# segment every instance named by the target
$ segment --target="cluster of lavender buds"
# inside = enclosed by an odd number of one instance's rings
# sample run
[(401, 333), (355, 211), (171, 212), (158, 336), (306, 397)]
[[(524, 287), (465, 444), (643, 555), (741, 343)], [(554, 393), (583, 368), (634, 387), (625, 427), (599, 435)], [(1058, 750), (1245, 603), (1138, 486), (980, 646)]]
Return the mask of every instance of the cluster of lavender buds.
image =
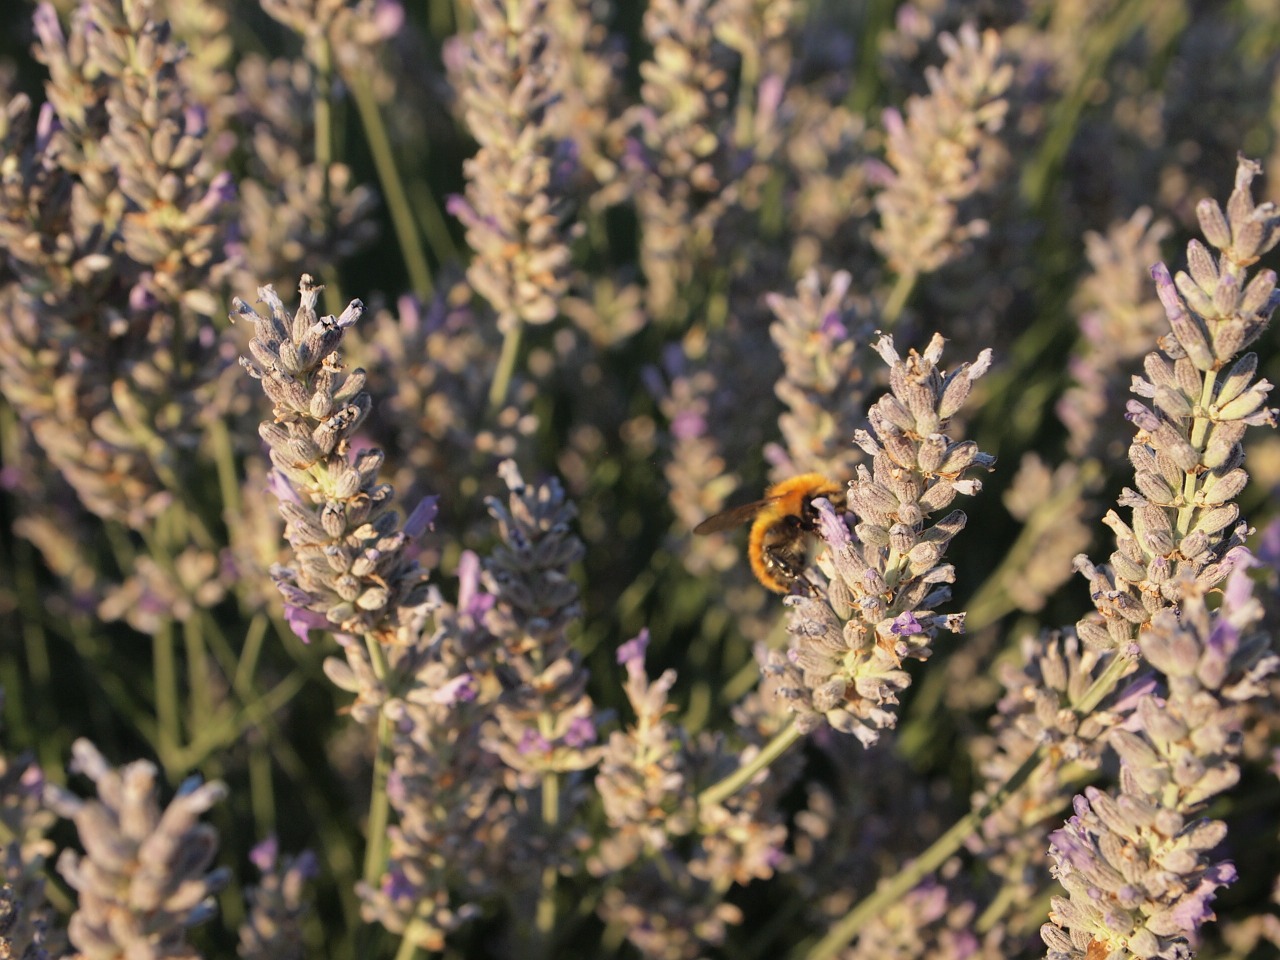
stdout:
[(491, 661), (492, 638), (482, 623), (494, 600), (481, 586), (481, 563), (474, 553), (466, 552), (459, 565), (457, 606), (443, 604), (434, 611), (439, 630), (429, 645), (430, 657), (413, 676), (402, 697), (389, 701), (385, 709), (393, 724), (393, 767), (388, 788), (390, 805), (397, 819), (389, 831), (388, 863), (379, 885), (361, 885), (362, 915), (424, 949), (443, 950), (448, 935), (480, 912), (479, 902), (496, 894), (511, 868), (504, 845), (518, 837), (512, 805), (500, 789), (501, 762), (481, 745), (481, 727), (498, 692)]
[(499, 328), (507, 333), (521, 323), (546, 324), (559, 314), (559, 302), (567, 290), (570, 255), (565, 229), (569, 183), (577, 167), (559, 108), (564, 78), (556, 35), (544, 23), (550, 0), (476, 0), (472, 8), (478, 27), (465, 42), (457, 40), (450, 49), (450, 78), (462, 99), (467, 126), (480, 145), (480, 151), (463, 166), (467, 180), (466, 199), (453, 198), (449, 209), (467, 227), (467, 241), (474, 255), (467, 273), (470, 284), (497, 312)]
[(1235, 880), (1234, 866), (1213, 856), (1226, 833), (1226, 824), (1200, 816), (1208, 800), (1237, 783), (1244, 702), (1269, 694), (1268, 678), (1280, 668), (1280, 659), (1269, 651), (1269, 637), (1259, 629), (1262, 612), (1245, 569), (1254, 562), (1243, 548), (1237, 548), (1236, 567), (1227, 583), (1220, 609), (1209, 611), (1204, 590), (1189, 574), (1182, 584), (1182, 607), (1159, 610), (1137, 640), (1144, 658), (1163, 678), (1163, 689), (1139, 698), (1129, 722), (1112, 730), (1109, 739), (1121, 762), (1119, 791), (1114, 795), (1092, 787), (1075, 799), (1075, 815), (1050, 838), (1055, 874), (1070, 896), (1054, 898), (1050, 921), (1041, 929), (1049, 960), (1083, 960), (1095, 957), (1183, 958), (1192, 955), (1201, 925), (1215, 917), (1210, 907), (1216, 889)]
[(1242, 156), (1225, 213), (1214, 199), (1204, 199), (1195, 208), (1205, 236), (1218, 255), (1196, 240), (1188, 245), (1188, 270), (1173, 277), (1162, 263), (1151, 269), (1172, 332), (1161, 339), (1161, 351), (1147, 354), (1143, 377), (1134, 377), (1133, 391), (1151, 403), (1130, 400), (1127, 415), (1139, 431), (1129, 449), (1137, 490), (1126, 489), (1118, 502), (1132, 510), (1132, 525), (1110, 510), (1102, 521), (1115, 532), (1117, 546), (1108, 565), (1094, 565), (1082, 554), (1075, 565), (1088, 578), (1097, 611), (1076, 624), (1081, 640), (1100, 649), (1130, 651), (1136, 634), (1158, 611), (1178, 605), (1189, 579), (1208, 589), (1222, 582), (1231, 571), (1231, 550), (1242, 543), (1248, 529), (1234, 500), (1248, 481), (1241, 442), (1248, 425), (1275, 424), (1275, 411), (1264, 405), (1272, 384), (1257, 377), (1258, 356), (1240, 352), (1260, 336), (1277, 304), (1275, 271), (1261, 270), (1250, 280), (1246, 269), (1280, 241), (1280, 214), (1273, 203), (1253, 204), (1249, 185), (1261, 168)]
[(250, 853), (250, 858), (262, 873), (259, 883), (247, 892), (248, 914), (239, 931), (238, 955), (244, 960), (300, 960), (304, 959), (303, 921), (310, 908), (306, 887), (319, 871), (314, 853), (305, 852), (296, 857), (291, 856), (279, 857), (279, 842), (273, 837), (256, 846)]
[[(1149, 678), (1129, 684), (1084, 715), (1077, 709), (1101, 674), (1109, 658), (1099, 651), (1082, 647), (1073, 630), (1026, 638), (1022, 644), (1023, 666), (1005, 664), (1001, 678), (1005, 691), (997, 705), (990, 739), (977, 744), (978, 769), (986, 783), (973, 797), (973, 807), (989, 810), (965, 844), (974, 855), (981, 857), (1003, 882), (1007, 908), (1036, 909), (1035, 898), (1048, 879), (1044, 852), (1053, 817), (1062, 807), (1066, 774), (1098, 769), (1108, 743), (1108, 735), (1132, 712), (1138, 698), (1151, 692), (1153, 685)], [(1049, 753), (1054, 762), (1040, 765), (1018, 792), (1017, 801), (1000, 804), (990, 802), (1037, 750)]]
[(974, 494), (982, 487), (978, 480), (962, 478), (969, 468), (991, 469), (995, 458), (980, 452), (973, 441), (954, 441), (943, 432), (991, 361), (989, 350), (945, 375), (939, 368), (944, 341), (936, 334), (922, 355), (912, 350), (904, 360), (895, 350), (891, 337), (882, 337), (874, 347), (890, 368), (890, 391), (873, 405), (868, 415), (875, 435), (860, 429), (855, 441), (872, 460), (871, 471), (862, 465), (849, 485), (848, 508), (859, 518), (852, 534), (829, 504), (820, 507), (820, 531), (828, 549), (819, 562), (829, 581), (821, 594), (789, 597), (788, 631), (793, 638), (789, 652), (771, 654), (767, 667), (806, 731), (825, 721), (869, 745), (897, 721), (892, 709), (911, 678), (901, 667), (905, 659), (928, 659), (931, 642), (940, 630), (963, 631), (963, 614), (937, 614), (934, 609), (949, 598), (955, 569), (941, 562), (948, 543), (965, 525), (965, 514), (956, 509), (930, 525), (929, 517), (951, 504), (957, 494)]
[(209, 869), (217, 850), (217, 831), (196, 819), (224, 797), (227, 789), (218, 782), (186, 784), (163, 811), (159, 804), (156, 767), (142, 760), (113, 769), (90, 742), (81, 738), (73, 746), (72, 770), (86, 775), (97, 787), (97, 799), (85, 800), (50, 784), (46, 789), (46, 804), (60, 815), (75, 822), (84, 854), (65, 849), (58, 860), (58, 871), (80, 897), (67, 929), (69, 940), (82, 956), (193, 956), (186, 944), (188, 930), (215, 915), (214, 897), (231, 878), (227, 868)]
[(962, 203), (980, 191), (990, 188), (1001, 165), (989, 153), (1004, 150), (994, 135), (1003, 125), (1009, 104), (1004, 96), (1013, 78), (1012, 66), (1000, 63), (1000, 36), (990, 29), (981, 35), (969, 24), (956, 36), (941, 34), (938, 42), (948, 59), (941, 69), (929, 68), (925, 75), (930, 88), (929, 96), (908, 99), (905, 119), (894, 109), (884, 111), (887, 138), (886, 163), (876, 165), (871, 176), (881, 187), (874, 201), (881, 223), (872, 240), (892, 271), (899, 276), (913, 276), (933, 271), (957, 256), (973, 238), (986, 234), (987, 224), (981, 220), (962, 221)]
[(501, 541), (484, 565), (484, 583), (494, 602), (484, 622), (496, 641), (495, 670), (502, 689), (493, 709), (493, 721), (485, 727), (483, 745), (502, 760), (514, 776), (510, 785), (528, 785), (534, 775), (582, 770), (594, 765), (599, 755), (592, 699), (585, 693), (587, 674), (569, 640), (566, 627), (581, 616), (578, 588), (568, 568), (582, 558), (585, 549), (570, 527), (577, 511), (554, 478), (541, 485), (526, 485), (513, 461), (503, 461), (498, 472), (510, 490), (506, 503), (490, 497), (486, 504), (497, 523)]
[(393, 488), (377, 481), (384, 457), (378, 449), (358, 450), (352, 443), (371, 405), (361, 369), (343, 375), (337, 351), (346, 331), (363, 314), (363, 304), (353, 300), (339, 317), (316, 315), (320, 287), (303, 274), (299, 309), (291, 316), (271, 286), (260, 288), (259, 295), (270, 311), (263, 317), (237, 297), (234, 316), (252, 321), (256, 332), (248, 347), (253, 359), (241, 357), (241, 363), (273, 402), (273, 416), (259, 427), (274, 466), (272, 482), (285, 523), (285, 536), (295, 553), (292, 565), (276, 565), (271, 572), (285, 599), (289, 616), (302, 636), (312, 626), (387, 643), (414, 643), (417, 638), (406, 635), (427, 595), (425, 576), (407, 546), (428, 524), (435, 504), (425, 499), (404, 523), (392, 508)]
[[(618, 648), (617, 659), (628, 671), (624, 690), (636, 718), (633, 723), (610, 734), (595, 781), (610, 829), (586, 863), (591, 874), (610, 883), (598, 907), (603, 921), (620, 931), (646, 957), (695, 958), (723, 942), (727, 926), (743, 922), (741, 911), (719, 897), (728, 884), (768, 878), (786, 864), (782, 847), (787, 835), (775, 803), (790, 781), (784, 777), (763, 778), (725, 803), (699, 803), (695, 793), (700, 778), (712, 779), (753, 756), (751, 749), (740, 758), (728, 754), (716, 737), (689, 738), (669, 718), (675, 707), (667, 700), (677, 675), (670, 669), (651, 682), (645, 673), (645, 654), (649, 641), (647, 630)], [(691, 838), (696, 838), (691, 855), (687, 852)]]
[(1143, 356), (1163, 330), (1164, 312), (1149, 283), (1149, 267), (1160, 260), (1160, 244), (1172, 229), (1168, 221), (1153, 218), (1151, 209), (1143, 207), (1125, 221), (1112, 225), (1104, 235), (1092, 231), (1085, 235), (1085, 251), (1092, 271), (1079, 287), (1074, 300), (1081, 336), (1081, 348), (1070, 360), (1070, 370), (1075, 384), (1066, 391), (1056, 407), (1059, 418), (1070, 432), (1069, 451), (1076, 457), (1090, 456), (1114, 459), (1128, 446), (1129, 436), (1119, 437), (1106, 413), (1119, 405), (1129, 385), (1122, 375), (1129, 365)]
[(52, 5), (36, 8), (37, 55), (48, 69), (47, 98), (32, 126), (32, 107), (24, 95), (6, 105), (3, 181), (0, 195), (0, 358), (4, 394), (22, 416), (51, 461), (70, 482), (89, 511), (140, 527), (184, 490), (183, 480), (198, 438), (198, 416), (208, 411), (207, 384), (219, 366), (216, 334), (210, 322), (227, 272), (225, 244), (233, 191), (231, 176), (216, 163), (206, 118), (183, 79), (184, 49), (148, 3), (95, 0), (79, 6), (65, 35)]
[(623, 166), (633, 182), (633, 192), (641, 226), (640, 264), (647, 282), (647, 305), (654, 317), (664, 318), (679, 306), (678, 292), (686, 287), (708, 251), (727, 198), (723, 195), (730, 177), (728, 157), (732, 123), (730, 104), (736, 53), (715, 38), (716, 28), (727, 16), (727, 4), (657, 0), (646, 8), (643, 24), (645, 37), (654, 49), (652, 59), (640, 65), (642, 104), (626, 115), (636, 147), (623, 157)]
[(314, 263), (340, 263), (368, 246), (379, 233), (373, 218), (378, 204), (373, 190), (356, 182), (354, 173), (346, 164), (317, 160), (312, 118), (317, 69), (303, 60), (266, 60), (251, 54), (237, 66), (236, 120), (249, 132), (252, 145), (245, 177), (240, 180), (238, 250), (241, 268), (234, 281), (236, 287), (264, 284), (292, 284), (294, 279)]
[(578, 771), (593, 766), (599, 751), (592, 747), (596, 739), (594, 711), (586, 690), (586, 672), (568, 638), (567, 626), (582, 616), (577, 586), (570, 576), (570, 567), (582, 558), (582, 544), (570, 527), (577, 511), (556, 479), (535, 486), (525, 484), (514, 461), (501, 462), (497, 471), (509, 490), (506, 504), (494, 497), (486, 499), (502, 540), (484, 565), (484, 582), (495, 602), (484, 622), (497, 641), (497, 675), (503, 690), (494, 706), (494, 722), (485, 730), (485, 744), (526, 786), (531, 774)]
[[(774, 391), (788, 409), (778, 418), (785, 449), (785, 469), (777, 479), (815, 471), (834, 478), (852, 475), (857, 456), (848, 440), (863, 415), (869, 378), (856, 357), (857, 345), (867, 341), (871, 325), (860, 320), (847, 300), (853, 276), (842, 270), (833, 275), (824, 293), (816, 270), (809, 271), (797, 285), (795, 298), (770, 293), (765, 299), (776, 318), (769, 331), (785, 367)], [(770, 459), (782, 460), (781, 450)]]

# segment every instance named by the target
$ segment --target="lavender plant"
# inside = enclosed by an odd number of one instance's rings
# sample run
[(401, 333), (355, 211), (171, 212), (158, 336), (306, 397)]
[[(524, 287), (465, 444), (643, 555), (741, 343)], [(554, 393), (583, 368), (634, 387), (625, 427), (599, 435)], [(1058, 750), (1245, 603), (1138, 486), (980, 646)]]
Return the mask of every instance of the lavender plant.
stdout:
[[(9, 751), (0, 757), (0, 951), (32, 955), (313, 956), (957, 957), (1243, 956), (1274, 936), (1275, 824), (1275, 766), (1274, 547), (1274, 441), (1252, 441), (1245, 427), (1272, 423), (1275, 212), (1258, 185), (1277, 159), (1243, 163), (1224, 209), (1209, 201), (1240, 143), (1264, 151), (1276, 141), (1274, 11), (1257, 4), (1161, 11), (1146, 0), (1107, 5), (839, 4), (666, 0), (641, 7), (588, 0), (495, 0), (427, 5), (319, 0), (65, 0), (55, 6), (0, 5), (0, 665)], [(742, 558), (747, 533), (688, 540), (702, 519), (809, 470), (846, 495), (818, 505), (790, 597), (766, 593)], [(1105, 564), (1085, 557), (1103, 491), (1121, 488)], [(68, 749), (100, 795), (80, 800), (61, 783)], [(1184, 274), (1151, 266), (1199, 225)], [(190, 785), (164, 810), (159, 772)], [(305, 275), (296, 309), (271, 289)], [(223, 300), (261, 286), (262, 308)], [(234, 369), (240, 352), (270, 404)]]

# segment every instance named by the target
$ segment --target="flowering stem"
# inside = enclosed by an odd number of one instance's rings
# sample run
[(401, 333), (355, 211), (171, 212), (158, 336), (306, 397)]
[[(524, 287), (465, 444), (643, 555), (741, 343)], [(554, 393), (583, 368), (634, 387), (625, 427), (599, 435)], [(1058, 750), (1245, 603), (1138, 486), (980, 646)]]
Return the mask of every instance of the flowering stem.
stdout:
[[(553, 863), (544, 866), (541, 878), (541, 893), (535, 916), (535, 926), (543, 947), (542, 954), (548, 957), (552, 956), (551, 945), (551, 936), (555, 923), (555, 891), (557, 875), (557, 868)], [(554, 771), (546, 771), (542, 777), (542, 817), (549, 834), (553, 834), (558, 825), (560, 800), (559, 795), (559, 777)]]
[(180, 742), (178, 713), (177, 672), (173, 646), (172, 620), (164, 618), (153, 636), (153, 668), (155, 688), (157, 726), (156, 745), (157, 754), (167, 772), (173, 773), (172, 758)]
[(518, 318), (513, 318), (511, 324), (504, 335), (502, 349), (489, 393), (490, 411), (496, 413), (506, 396), (514, 370), (521, 343), (523, 324)]
[(698, 797), (698, 806), (706, 806), (720, 803), (732, 796), (749, 782), (757, 773), (766, 768), (803, 736), (794, 717), (752, 760), (744, 764), (732, 774), (706, 789)]
[(1031, 754), (1006, 782), (981, 806), (963, 817), (916, 859), (890, 879), (878, 886), (875, 892), (862, 901), (829, 931), (806, 955), (806, 960), (828, 960), (838, 954), (868, 922), (874, 919), (913, 888), (928, 875), (938, 869), (958, 850), (984, 819), (1006, 802), (1037, 771), (1044, 759), (1044, 747)]
[[(391, 746), (392, 724), (385, 710), (379, 710), (377, 726), (377, 742), (372, 783), (363, 879), (370, 886), (376, 888), (384, 868), (387, 827), (389, 820), (389, 799), (387, 789), (392, 756)], [(365, 637), (375, 675), (385, 683), (387, 669), (385, 657), (376, 637), (370, 634)]]
[(434, 288), (431, 272), (412, 213), (412, 209), (395, 161), (394, 154), (378, 104), (367, 79), (362, 73), (357, 72), (346, 78), (351, 87), (355, 103), (365, 131), (367, 141), (387, 203), (388, 209), (414, 292), (424, 300), (430, 297)]
[(1119, 681), (1129, 672), (1135, 661), (1134, 656), (1118, 651), (1079, 701), (1071, 706), (1080, 717), (1088, 716), (1106, 696), (1112, 692)]
[(892, 326), (899, 318), (913, 290), (919, 275), (913, 271), (909, 271), (898, 276), (882, 311), (881, 318), (883, 324), (886, 328)]

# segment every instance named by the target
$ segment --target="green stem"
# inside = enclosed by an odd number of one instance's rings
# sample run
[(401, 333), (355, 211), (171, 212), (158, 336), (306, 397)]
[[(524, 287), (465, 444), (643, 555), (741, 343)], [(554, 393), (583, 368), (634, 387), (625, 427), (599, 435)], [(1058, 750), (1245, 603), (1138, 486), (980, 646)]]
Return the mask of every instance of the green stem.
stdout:
[(882, 324), (887, 328), (893, 326), (899, 318), (913, 290), (918, 278), (918, 274), (912, 270), (898, 276), (881, 313)]
[[(393, 725), (385, 710), (379, 710), (377, 725), (377, 740), (372, 783), (363, 879), (371, 887), (376, 888), (385, 865), (386, 837), (389, 820), (389, 800), (387, 788), (392, 759), (392, 737)], [(386, 683), (388, 669), (385, 656), (376, 637), (366, 634), (366, 645), (369, 650), (375, 676)]]
[(207, 676), (209, 660), (200, 610), (196, 612), (181, 624), (187, 664), (187, 680), (189, 687), (189, 728), (192, 732), (204, 730), (214, 723), (212, 698)]
[[(1200, 475), (1194, 472), (1188, 472), (1184, 479), (1183, 495), (1184, 505), (1178, 509), (1176, 521), (1176, 531), (1180, 537), (1184, 536), (1190, 531), (1196, 508), (1194, 499)], [(1203, 453), (1211, 423), (1208, 417), (1196, 417), (1193, 421), (1189, 436), (1190, 445), (1199, 453)], [(1205, 373), (1199, 404), (1200, 409), (1207, 409), (1212, 402), (1218, 373), (1212, 370)]]
[(394, 152), (373, 90), (364, 74), (357, 72), (345, 78), (350, 86), (385, 198), (388, 210), (414, 293), (423, 300), (430, 299), (434, 286), (430, 267), (416, 226), (406, 190), (395, 161)]
[[(542, 946), (542, 956), (550, 958), (552, 954), (552, 937), (555, 926), (556, 914), (555, 898), (557, 875), (557, 869), (553, 862), (543, 867), (541, 879), (541, 890), (535, 917), (535, 928)], [(554, 836), (558, 828), (560, 804), (560, 787), (558, 773), (549, 770), (542, 775), (542, 818), (549, 838)]]
[(177, 773), (174, 763), (180, 740), (178, 705), (176, 659), (174, 655), (172, 621), (164, 619), (153, 636), (153, 671), (155, 690), (155, 705), (157, 722), (156, 739), (156, 752), (168, 774)]
[(505, 333), (501, 352), (489, 393), (490, 413), (497, 413), (506, 397), (519, 352), (522, 337), (523, 325), (521, 319), (512, 317)]
[(732, 774), (706, 789), (698, 797), (699, 806), (707, 806), (720, 803), (732, 796), (749, 782), (762, 770), (766, 768), (804, 735), (794, 717), (751, 761), (741, 766)]

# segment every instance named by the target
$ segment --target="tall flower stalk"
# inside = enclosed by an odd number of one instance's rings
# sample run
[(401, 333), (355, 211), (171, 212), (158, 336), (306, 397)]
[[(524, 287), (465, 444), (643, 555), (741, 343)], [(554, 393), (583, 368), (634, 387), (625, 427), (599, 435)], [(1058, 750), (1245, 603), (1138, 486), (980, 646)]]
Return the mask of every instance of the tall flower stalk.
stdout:
[(358, 722), (378, 721), (378, 743), (365, 869), (367, 883), (381, 873), (385, 838), (391, 730), (383, 704), (421, 660), (427, 593), (426, 576), (408, 546), (426, 527), (434, 513), (434, 500), (423, 500), (404, 522), (393, 508), (394, 488), (377, 480), (384, 456), (375, 448), (360, 450), (352, 443), (372, 404), (360, 369), (344, 375), (337, 350), (347, 330), (363, 314), (363, 304), (353, 300), (339, 317), (317, 315), (316, 306), (322, 289), (305, 273), (300, 282), (300, 308), (291, 316), (270, 285), (258, 290), (269, 311), (264, 317), (237, 298), (234, 302), (235, 315), (254, 323), (255, 335), (248, 346), (253, 359), (242, 357), (240, 362), (273, 402), (273, 416), (259, 427), (274, 468), (271, 480), (285, 524), (285, 536), (293, 550), (292, 562), (272, 567), (272, 575), (286, 602), (286, 616), (303, 639), (315, 627), (332, 631), (346, 653), (346, 664), (331, 658), (324, 666), (335, 683), (357, 696), (351, 713)]
[(1188, 270), (1173, 277), (1162, 263), (1151, 270), (1171, 331), (1144, 361), (1145, 377), (1134, 377), (1133, 391), (1146, 401), (1130, 400), (1127, 415), (1138, 431), (1129, 451), (1137, 490), (1126, 488), (1118, 502), (1131, 510), (1131, 523), (1109, 510), (1102, 521), (1114, 532), (1117, 546), (1107, 565), (1095, 565), (1081, 554), (1075, 565), (1088, 578), (1097, 611), (1076, 624), (1083, 642), (1132, 657), (1136, 637), (1159, 611), (1179, 606), (1189, 577), (1205, 589), (1222, 583), (1232, 568), (1232, 549), (1242, 544), (1248, 531), (1235, 499), (1248, 481), (1241, 442), (1248, 425), (1275, 425), (1277, 412), (1264, 405), (1272, 384), (1257, 377), (1258, 357), (1242, 351), (1261, 335), (1277, 305), (1275, 272), (1265, 268), (1250, 278), (1247, 268), (1280, 242), (1280, 213), (1272, 203), (1254, 204), (1249, 186), (1261, 167), (1241, 157), (1225, 213), (1215, 200), (1205, 198), (1195, 208), (1209, 248), (1195, 239), (1187, 246)]

